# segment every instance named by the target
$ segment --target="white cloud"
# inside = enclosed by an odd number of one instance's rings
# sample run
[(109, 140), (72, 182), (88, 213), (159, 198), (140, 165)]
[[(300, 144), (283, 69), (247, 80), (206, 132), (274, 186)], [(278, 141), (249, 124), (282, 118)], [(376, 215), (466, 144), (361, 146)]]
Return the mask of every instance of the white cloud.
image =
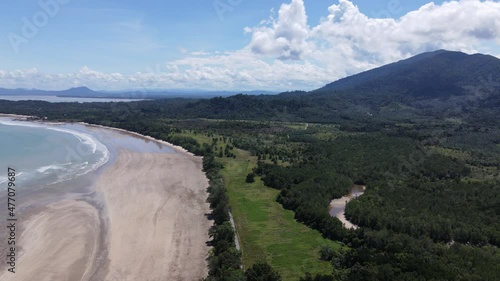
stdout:
[(190, 55), (195, 56), (207, 56), (211, 54), (208, 52), (206, 52), (202, 50), (203, 51), (199, 51), (191, 52)]
[(292, 0), (291, 4), (282, 4), (279, 13), (279, 17), (276, 21), (273, 17), (268, 21), (263, 22), (262, 26), (253, 29), (245, 28), (245, 32), (252, 31), (252, 41), (248, 47), (256, 54), (277, 56), (282, 59), (289, 59), (298, 60), (302, 58), (302, 55), (308, 51), (309, 45), (307, 41), (310, 31), (307, 21), (307, 17), (305, 7), (302, 0)]
[(8, 88), (32, 88), (34, 84), (38, 88), (56, 90), (70, 87), (87, 86), (94, 89), (116, 90), (123, 89), (148, 89), (171, 88), (203, 89), (248, 90), (264, 89), (275, 90), (306, 88), (310, 87), (309, 81), (302, 79), (309, 76), (311, 80), (322, 81), (329, 79), (329, 75), (323, 69), (308, 62), (298, 63), (291, 63), (279, 60), (267, 62), (255, 58), (253, 54), (245, 50), (231, 53), (211, 56), (203, 56), (189, 57), (152, 68), (145, 72), (140, 72), (129, 75), (124, 75), (117, 73), (103, 73), (95, 71), (85, 66), (75, 73), (59, 74), (46, 74), (34, 69), (11, 71), (0, 71), (0, 86)]
[(500, 3), (489, 1), (467, 0), (446, 2), (441, 5), (430, 3), (397, 19), (387, 18), (382, 19), (369, 17), (360, 12), (356, 6), (347, 0), (340, 0), (338, 5), (329, 6), (329, 16), (322, 20), (320, 24), (314, 27), (311, 33), (310, 40), (317, 42), (322, 46), (313, 52), (313, 58), (322, 61), (329, 60), (324, 52), (336, 52), (338, 61), (352, 67), (346, 67), (346, 74), (371, 66), (384, 64), (408, 57), (422, 52), (440, 49), (458, 50), (471, 53), (481, 51), (481, 43), (487, 40), (500, 40)]
[[(458, 50), (470, 53), (479, 52), (489, 52), (498, 53), (499, 49), (490, 46), (500, 46), (500, 3), (492, 1), (469, 0), (451, 1), (439, 5), (430, 3), (399, 18), (373, 18), (364, 14), (349, 0), (341, 0), (328, 8), (328, 16), (319, 20), (319, 25), (308, 26), (306, 8), (303, 0), (293, 0), (288, 4), (282, 4), (276, 16), (273, 10), (271, 16), (253, 27), (244, 27), (243, 32), (249, 35), (249, 44), (240, 50), (232, 51), (223, 50), (210, 53), (200, 51), (191, 53), (186, 49), (178, 48), (185, 58), (165, 63), (144, 72), (127, 75), (116, 73), (101, 73), (85, 67), (78, 72), (66, 74), (46, 74), (34, 69), (11, 71), (0, 71), (0, 87), (20, 87), (59, 88), (84, 85), (97, 89), (190, 88), (240, 90), (262, 89), (279, 90), (314, 89), (339, 78), (371, 68), (412, 56), (422, 52), (440, 49)], [(125, 26), (135, 28), (141, 25), (139, 21)]]
[(252, 33), (253, 31), (253, 29), (249, 27), (244, 27), (244, 34)]
[[(468, 0), (452, 1), (437, 5), (432, 2), (399, 18), (372, 18), (360, 12), (357, 6), (347, 0), (341, 0), (328, 8), (329, 15), (321, 20), (317, 26), (309, 27), (306, 23), (306, 12), (302, 0), (294, 0), (288, 5), (282, 5), (278, 19), (272, 19), (258, 27), (253, 28), (252, 40), (248, 47), (257, 55), (265, 55), (280, 59), (300, 59), (316, 65), (326, 73), (333, 74), (327, 82), (355, 73), (412, 56), (423, 52), (444, 49), (461, 51), (469, 53), (488, 52), (489, 48), (485, 46), (488, 42), (500, 42), (500, 3), (491, 1)], [(313, 84), (310, 75), (303, 78)]]

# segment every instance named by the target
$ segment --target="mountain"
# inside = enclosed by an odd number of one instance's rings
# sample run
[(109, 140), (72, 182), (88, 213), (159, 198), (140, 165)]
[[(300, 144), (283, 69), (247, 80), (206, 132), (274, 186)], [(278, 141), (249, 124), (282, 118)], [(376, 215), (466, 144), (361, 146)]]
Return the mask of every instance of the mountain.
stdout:
[(407, 96), (424, 99), (443, 98), (470, 94), (470, 89), (491, 86), (484, 83), (495, 82), (500, 83), (500, 59), (492, 56), (479, 54), (469, 55), (459, 52), (440, 50), (434, 52), (424, 53), (411, 58), (390, 64), (333, 82), (314, 92), (328, 92), (335, 91), (365, 94), (374, 93), (378, 95), (399, 93)]
[(35, 96), (49, 96), (48, 91), (39, 90), (35, 89), (10, 89), (0, 88), (0, 96), (13, 95)]
[(103, 95), (103, 94), (92, 90), (87, 87), (75, 87), (77, 88), (73, 88), (66, 90), (60, 91), (56, 91), (54, 92), (57, 96), (61, 96), (88, 97), (98, 97)]
[(23, 96), (71, 96), (80, 97), (84, 96), (93, 97), (99, 97), (103, 95), (103, 94), (92, 90), (86, 87), (76, 87), (78, 88), (73, 88), (65, 90), (59, 91), (44, 90), (34, 89), (10, 89), (0, 88), (0, 96), (10, 95)]
[(453, 118), (457, 120), (469, 118), (479, 119), (483, 118), (488, 121), (495, 121), (500, 113), (500, 59), (492, 56), (479, 54), (469, 55), (464, 53), (441, 50), (422, 54), (342, 79), (310, 92), (298, 91), (282, 93), (275, 96), (235, 96), (223, 99), (213, 99), (192, 104), (177, 114), (188, 112), (190, 116), (213, 118), (258, 119), (268, 119), (293, 121), (348, 123), (355, 120), (379, 120), (382, 124), (387, 121), (415, 120), (425, 118)]

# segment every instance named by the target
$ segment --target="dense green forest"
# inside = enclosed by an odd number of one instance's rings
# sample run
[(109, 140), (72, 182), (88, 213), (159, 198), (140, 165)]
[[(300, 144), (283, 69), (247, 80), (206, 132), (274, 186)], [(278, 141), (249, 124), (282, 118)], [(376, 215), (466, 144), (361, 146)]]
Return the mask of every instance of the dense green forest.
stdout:
[[(62, 104), (33, 101), (13, 102), (0, 100), (0, 112), (30, 115), (57, 121), (78, 121), (126, 129), (174, 143), (204, 157), (204, 168), (210, 180), (209, 200), (215, 225), (210, 232), (213, 250), (209, 259), (210, 275), (207, 280), (280, 280), (279, 274), (266, 264), (258, 264), (244, 271), (240, 269), (241, 259), (234, 246), (234, 232), (228, 222), (228, 199), (217, 158), (232, 158), (234, 147), (248, 151), (260, 161), (246, 181), (261, 180), (267, 187), (280, 190), (276, 200), (286, 209), (293, 210), (296, 220), (320, 232), (326, 238), (342, 242), (345, 247), (341, 251), (325, 248), (317, 256), (332, 263), (332, 275), (305, 276), (300, 280), (500, 280), (500, 119), (500, 84), (495, 83), (499, 68), (498, 59), (484, 56), (467, 56), (446, 52), (438, 52), (402, 62), (335, 83), (312, 93), (290, 92), (275, 96), (237, 96), (204, 100), (177, 99), (126, 103)], [(345, 229), (339, 220), (328, 215), (328, 207), (331, 200), (347, 194), (354, 184), (367, 185), (365, 194), (346, 205), (346, 217), (360, 228)], [(201, 143), (184, 132), (212, 137), (212, 143)], [(451, 64), (455, 70), (446, 73)], [(221, 141), (225, 144), (223, 148), (216, 144)]]

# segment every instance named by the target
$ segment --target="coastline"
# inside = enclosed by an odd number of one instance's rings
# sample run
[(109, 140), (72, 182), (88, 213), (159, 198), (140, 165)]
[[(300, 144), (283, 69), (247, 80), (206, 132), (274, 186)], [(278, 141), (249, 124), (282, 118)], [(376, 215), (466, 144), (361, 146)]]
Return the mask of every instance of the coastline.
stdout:
[(192, 156), (196, 156), (187, 150), (180, 146), (175, 145), (159, 139), (154, 138), (150, 136), (144, 135), (131, 131), (123, 129), (106, 126), (87, 123), (85, 122), (48, 122), (41, 120), (27, 120), (28, 118), (32, 118), (33, 116), (0, 113), (0, 117), (17, 118), (23, 121), (39, 123), (49, 125), (79, 124), (91, 127), (105, 129), (125, 133), (131, 135), (144, 139), (150, 140), (172, 148), (179, 152)]
[(199, 156), (197, 156), (180, 146), (177, 146), (162, 140), (157, 139), (150, 136), (144, 135), (134, 132), (123, 129), (105, 126), (101, 125), (91, 124), (83, 122), (78, 122), (75, 124), (79, 124), (91, 127), (98, 128), (115, 131), (127, 134), (144, 139), (158, 143), (169, 147), (179, 152), (190, 156), (197, 157)]
[[(118, 147), (114, 147), (113, 163), (106, 164), (99, 173), (95, 171), (91, 172), (95, 178), (94, 184), (83, 191), (75, 192), (72, 188), (47, 191), (37, 191), (32, 194), (24, 194), (22, 199), (25, 211), (20, 218), (20, 228), (17, 233), (19, 242), (18, 271), (12, 275), (1, 267), (0, 280), (184, 280), (199, 280), (208, 274), (207, 261), (209, 248), (206, 244), (211, 223), (206, 216), (210, 211), (207, 199), (208, 180), (202, 170), (202, 159), (188, 152), (184, 148), (147, 136), (121, 129), (83, 123), (49, 123), (42, 120), (29, 121), (27, 116), (0, 113), (0, 117), (17, 118), (27, 121), (50, 125), (80, 124), (86, 127), (102, 129), (112, 133), (154, 142), (173, 149), (176, 153), (150, 153), (131, 151)], [(41, 202), (51, 202), (40, 207)], [(50, 198), (45, 201), (38, 198)]]

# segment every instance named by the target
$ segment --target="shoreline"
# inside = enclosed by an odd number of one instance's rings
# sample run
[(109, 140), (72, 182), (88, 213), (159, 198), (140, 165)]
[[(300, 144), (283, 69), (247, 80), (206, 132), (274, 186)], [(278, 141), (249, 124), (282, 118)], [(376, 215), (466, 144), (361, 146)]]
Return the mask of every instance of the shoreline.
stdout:
[[(167, 146), (173, 149), (177, 152), (179, 152), (193, 157), (197, 157), (202, 158), (199, 156), (197, 156), (180, 146), (175, 145), (162, 140), (157, 139), (150, 136), (144, 135), (141, 134), (136, 132), (130, 131), (124, 129), (111, 127), (100, 125), (93, 124), (82, 122), (76, 122), (74, 123), (59, 123), (62, 124), (79, 124), (91, 127), (105, 129), (120, 132), (151, 141)], [(53, 123), (56, 124), (60, 124), (58, 123)]]
[(0, 117), (15, 118), (19, 118), (23, 120), (15, 120), (18, 121), (22, 121), (39, 123), (49, 125), (79, 124), (91, 127), (111, 130), (120, 132), (128, 134), (144, 139), (159, 143), (160, 144), (165, 145), (174, 149), (179, 152), (192, 156), (197, 157), (201, 157), (195, 155), (184, 148), (156, 138), (150, 136), (127, 130), (119, 128), (111, 127), (102, 125), (92, 124), (84, 122), (48, 122), (40, 119), (34, 120), (27, 120), (27, 118), (33, 118), (33, 116), (0, 113)]
[[(165, 146), (171, 149), (176, 153), (184, 154), (184, 155), (188, 156), (202, 159), (202, 156), (198, 156), (190, 152), (186, 149), (163, 140), (157, 139), (153, 137), (135, 132), (119, 128), (111, 127), (102, 125), (92, 124), (84, 122), (57, 122), (45, 121), (41, 119), (37, 119), (29, 120), (29, 118), (34, 118), (34, 116), (11, 114), (0, 113), (0, 118), (12, 118), (11, 122), (12, 121), (17, 122), (25, 122), (38, 124), (51, 126), (49, 125), (57, 126), (72, 125), (76, 124), (85, 126), (86, 127), (101, 129), (120, 133), (137, 138), (148, 141)], [(94, 174), (99, 175), (98, 170), (106, 170), (109, 166), (113, 164), (111, 160), (116, 157), (108, 150), (109, 155), (103, 165), (101, 165), (96, 169), (89, 172), (89, 174)], [(96, 136), (92, 136), (90, 137), (96, 138)], [(105, 147), (108, 146), (104, 144)]]
[(0, 113), (0, 117), (33, 117), (31, 116), (26, 115), (12, 114), (4, 113)]
[[(25, 121), (48, 125), (80, 124), (90, 131), (94, 128), (107, 130), (103, 137), (122, 136), (150, 141), (172, 149), (174, 153), (137, 152), (113, 145), (109, 150), (114, 160), (91, 172), (96, 179), (86, 192), (76, 192), (74, 188), (36, 191), (23, 195), (23, 202), (28, 210), (20, 221), (20, 230), (17, 234), (21, 247), (18, 253), (19, 270), (15, 275), (0, 274), (0, 280), (80, 280), (84, 281), (146, 280), (196, 280), (206, 277), (208, 270), (207, 258), (210, 248), (206, 243), (209, 239), (208, 231), (212, 223), (206, 216), (211, 212), (207, 200), (208, 179), (202, 169), (202, 158), (194, 155), (183, 148), (155, 138), (126, 130), (81, 122), (48, 123), (41, 120), (26, 120), (31, 116), (0, 114), (0, 117), (18, 118)], [(36, 205), (40, 194), (47, 204), (42, 206)], [(51, 260), (61, 264), (56, 268), (52, 266)]]
[(11, 114), (0, 113), (0, 117), (15, 118), (23, 118), (28, 119), (26, 118), (31, 118), (32, 116), (23, 115)]

